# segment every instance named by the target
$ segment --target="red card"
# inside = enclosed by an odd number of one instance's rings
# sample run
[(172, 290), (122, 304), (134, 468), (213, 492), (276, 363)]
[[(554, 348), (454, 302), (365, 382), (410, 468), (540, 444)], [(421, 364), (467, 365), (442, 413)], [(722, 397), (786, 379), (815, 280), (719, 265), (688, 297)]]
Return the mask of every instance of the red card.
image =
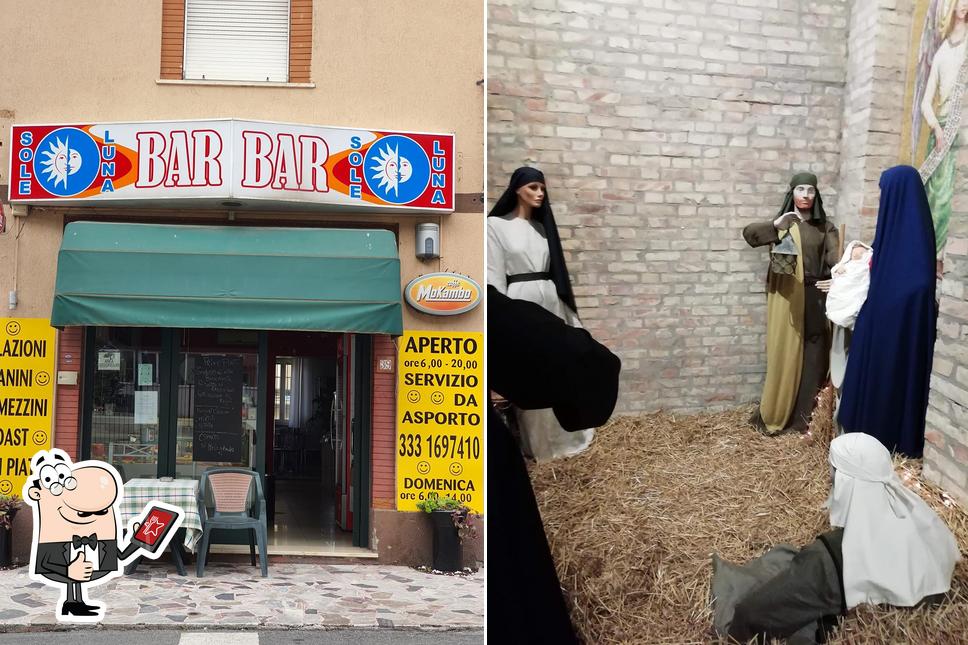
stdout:
[(163, 538), (169, 525), (174, 522), (176, 517), (174, 514), (158, 508), (153, 508), (148, 514), (135, 536), (135, 539), (147, 544), (153, 546)]

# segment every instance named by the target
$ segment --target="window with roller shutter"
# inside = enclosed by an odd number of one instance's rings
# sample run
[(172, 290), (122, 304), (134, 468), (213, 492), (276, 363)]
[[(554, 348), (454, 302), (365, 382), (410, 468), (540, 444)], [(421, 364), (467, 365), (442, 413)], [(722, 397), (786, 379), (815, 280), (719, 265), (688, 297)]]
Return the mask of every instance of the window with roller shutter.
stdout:
[(163, 0), (161, 78), (182, 80), (287, 83), (309, 83), (312, 40), (312, 0)]

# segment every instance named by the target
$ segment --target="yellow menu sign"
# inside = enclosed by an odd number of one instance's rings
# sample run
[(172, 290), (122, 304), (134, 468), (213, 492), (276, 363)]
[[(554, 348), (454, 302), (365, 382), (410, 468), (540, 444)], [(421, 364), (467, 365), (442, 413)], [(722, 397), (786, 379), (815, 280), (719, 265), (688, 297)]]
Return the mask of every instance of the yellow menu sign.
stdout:
[(483, 353), (483, 333), (419, 332), (406, 332), (399, 341), (397, 427), (397, 508), (401, 511), (416, 511), (418, 502), (429, 497), (450, 497), (463, 503), (476, 513), (483, 513)]
[(0, 495), (20, 494), (27, 477), (31, 458), (37, 451), (50, 448), (53, 405), (55, 357), (55, 330), (51, 327), (48, 319), (22, 319), (0, 318)]

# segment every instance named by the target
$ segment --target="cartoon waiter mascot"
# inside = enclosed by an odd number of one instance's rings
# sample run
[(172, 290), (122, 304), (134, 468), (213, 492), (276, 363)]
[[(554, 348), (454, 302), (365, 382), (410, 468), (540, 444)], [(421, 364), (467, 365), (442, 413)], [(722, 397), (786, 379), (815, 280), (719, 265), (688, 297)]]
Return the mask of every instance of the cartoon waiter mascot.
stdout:
[(73, 464), (67, 454), (59, 449), (37, 452), (31, 460), (31, 473), (24, 486), (23, 499), (33, 510), (33, 537), (30, 566), (30, 578), (62, 589), (56, 611), (58, 620), (76, 622), (97, 622), (103, 617), (104, 606), (91, 604), (84, 600), (84, 587), (103, 583), (119, 575), (124, 565), (138, 556), (154, 559), (159, 556), (181, 523), (183, 512), (178, 508), (154, 500), (124, 534), (131, 536), (123, 547), (119, 543), (119, 505), (123, 491), (122, 480), (114, 467), (104, 462), (91, 460)]

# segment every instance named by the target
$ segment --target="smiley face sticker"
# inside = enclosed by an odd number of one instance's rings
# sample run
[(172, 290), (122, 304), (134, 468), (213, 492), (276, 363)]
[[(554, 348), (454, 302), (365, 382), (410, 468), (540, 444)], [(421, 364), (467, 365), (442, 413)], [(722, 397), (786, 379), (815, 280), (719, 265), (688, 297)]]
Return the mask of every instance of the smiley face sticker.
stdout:
[(9, 495), (13, 490), (13, 483), (9, 480), (5, 479), (0, 481), (0, 494)]
[(444, 401), (444, 395), (441, 391), (436, 391), (431, 394), (431, 401), (436, 405), (441, 405)]
[(11, 336), (17, 336), (21, 331), (21, 325), (19, 321), (15, 320), (11, 320), (7, 322), (5, 329), (7, 333)]
[(420, 400), (420, 395), (418, 391), (414, 390), (410, 390), (407, 394), (407, 400), (411, 403), (418, 403)]
[(51, 377), (49, 373), (45, 371), (41, 371), (36, 374), (35, 380), (38, 386), (47, 386), (51, 381)]
[(449, 470), (450, 474), (457, 476), (463, 472), (463, 468), (461, 464), (457, 462), (450, 463)]
[(32, 439), (33, 443), (37, 446), (43, 446), (47, 444), (48, 440), (48, 436), (46, 432), (42, 430), (39, 430), (33, 433)]
[(429, 462), (425, 461), (420, 461), (417, 465), (417, 470), (419, 474), (424, 475), (428, 474), (430, 472), (431, 466)]

